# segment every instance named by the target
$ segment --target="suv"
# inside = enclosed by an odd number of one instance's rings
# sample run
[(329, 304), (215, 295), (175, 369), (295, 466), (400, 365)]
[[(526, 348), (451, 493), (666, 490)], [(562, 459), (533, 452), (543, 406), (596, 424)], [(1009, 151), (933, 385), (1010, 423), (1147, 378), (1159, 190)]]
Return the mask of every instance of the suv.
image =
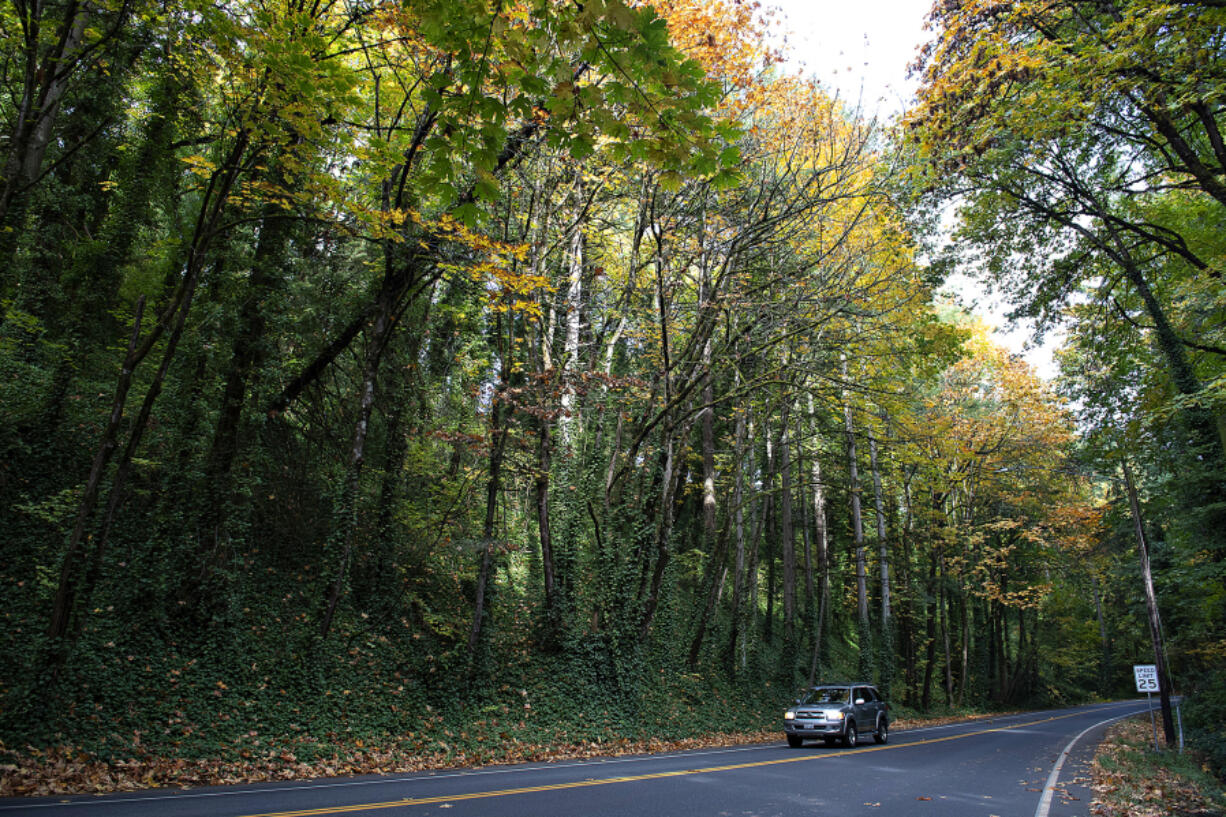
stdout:
[(861, 731), (870, 729), (877, 744), (885, 744), (888, 739), (888, 705), (874, 686), (862, 683), (815, 686), (808, 691), (784, 714), (784, 728), (789, 746), (799, 748), (805, 739), (823, 739), (829, 746), (840, 740), (849, 748), (857, 745)]

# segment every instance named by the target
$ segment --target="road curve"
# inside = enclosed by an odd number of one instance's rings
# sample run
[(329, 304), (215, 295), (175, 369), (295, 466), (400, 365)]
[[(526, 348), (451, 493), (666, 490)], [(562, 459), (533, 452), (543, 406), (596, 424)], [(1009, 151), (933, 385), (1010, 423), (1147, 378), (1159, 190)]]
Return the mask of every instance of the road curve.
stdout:
[(799, 750), (777, 743), (665, 754), (381, 777), (368, 777), (75, 797), (0, 800), (0, 817), (327, 817), (331, 815), (379, 815), (414, 817), (445, 811), (446, 817), (567, 817), (571, 815), (633, 817), (787, 817), (818, 814), (878, 814), (891, 817), (1083, 817), (1090, 812), (1085, 766), (1106, 727), (1115, 720), (1146, 711), (1146, 701), (1125, 701), (892, 732), (888, 745), (862, 745), (852, 750), (807, 744)]

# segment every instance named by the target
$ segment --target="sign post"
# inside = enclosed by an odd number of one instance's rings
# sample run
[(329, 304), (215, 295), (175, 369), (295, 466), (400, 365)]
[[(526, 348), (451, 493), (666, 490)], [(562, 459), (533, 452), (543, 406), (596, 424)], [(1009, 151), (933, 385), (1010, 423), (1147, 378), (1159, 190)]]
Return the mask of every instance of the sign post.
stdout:
[(1134, 665), (1134, 675), (1137, 691), (1146, 693), (1148, 698), (1154, 737), (1154, 749), (1158, 752), (1158, 742), (1156, 722), (1152, 704), (1152, 694), (1160, 689), (1156, 665), (1150, 664)]

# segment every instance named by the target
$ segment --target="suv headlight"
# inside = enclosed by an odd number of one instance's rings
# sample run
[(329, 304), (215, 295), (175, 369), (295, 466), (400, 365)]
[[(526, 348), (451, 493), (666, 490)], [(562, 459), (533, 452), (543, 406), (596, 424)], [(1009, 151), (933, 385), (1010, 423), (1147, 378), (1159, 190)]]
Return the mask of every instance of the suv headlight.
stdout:
[(826, 714), (826, 719), (829, 721), (840, 721), (844, 719), (844, 713), (841, 711), (829, 712), (829, 710)]
[(795, 712), (791, 710), (785, 712), (784, 717), (787, 720), (793, 720), (795, 717)]

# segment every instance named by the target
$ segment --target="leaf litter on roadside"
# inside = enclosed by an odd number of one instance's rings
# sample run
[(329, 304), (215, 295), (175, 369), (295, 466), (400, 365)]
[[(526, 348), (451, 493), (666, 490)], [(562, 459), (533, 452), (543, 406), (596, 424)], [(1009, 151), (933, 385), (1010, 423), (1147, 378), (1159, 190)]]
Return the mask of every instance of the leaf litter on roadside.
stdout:
[(1192, 753), (1181, 756), (1171, 752), (1155, 753), (1152, 748), (1151, 726), (1146, 720), (1132, 719), (1111, 727), (1100, 745), (1092, 766), (1092, 789), (1095, 793), (1089, 811), (1095, 817), (1218, 817), (1226, 812), (1226, 791), (1221, 782), (1200, 772)]

